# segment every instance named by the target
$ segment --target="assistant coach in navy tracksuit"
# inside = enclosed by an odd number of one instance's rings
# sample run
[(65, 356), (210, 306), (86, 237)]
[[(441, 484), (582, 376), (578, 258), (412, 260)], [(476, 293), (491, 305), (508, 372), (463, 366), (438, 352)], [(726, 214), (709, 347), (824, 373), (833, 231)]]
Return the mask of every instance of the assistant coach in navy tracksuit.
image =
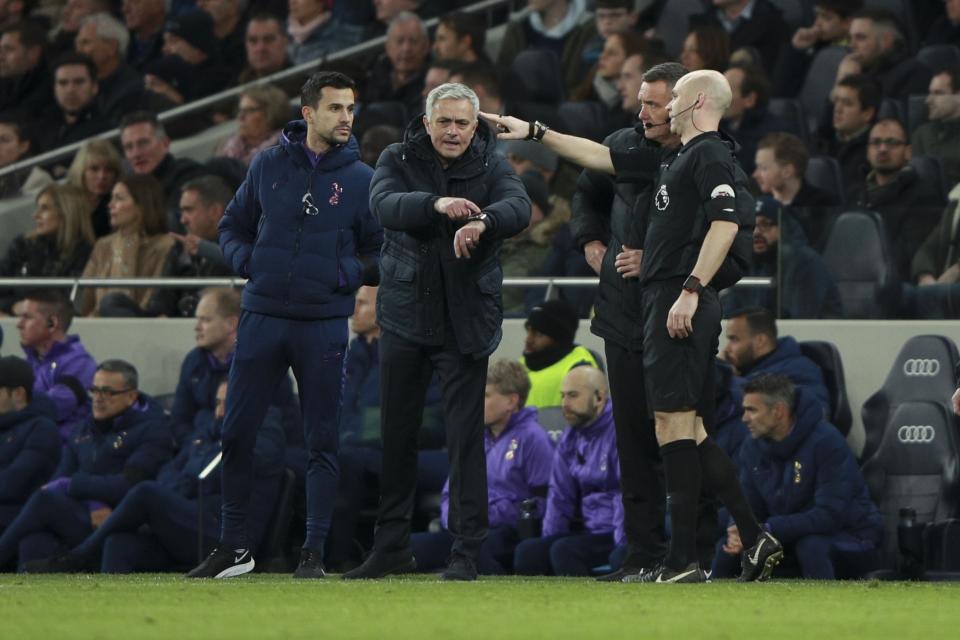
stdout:
[(306, 536), (296, 577), (324, 577), (323, 550), (335, 499), (337, 480), (337, 428), (342, 398), (343, 365), (348, 339), (347, 319), (354, 311), (354, 294), (362, 284), (375, 284), (382, 231), (369, 212), (368, 199), (372, 170), (360, 161), (359, 146), (351, 135), (356, 84), (349, 78), (337, 72), (318, 72), (304, 84), (301, 93), (303, 119), (286, 125), (279, 145), (263, 151), (253, 159), (246, 178), (220, 221), (220, 245), (237, 275), (246, 277), (236, 348), (229, 376), (229, 389), (223, 433), (223, 500), (220, 544), (207, 559), (187, 575), (191, 577), (224, 577), (246, 573), (255, 567), (245, 525), (257, 431), (266, 414), (276, 388), (290, 366), (298, 382), (308, 458), (306, 482), (307, 511)]
[[(752, 436), (743, 443), (740, 453), (740, 477), (746, 496), (765, 529), (783, 543), (788, 559), (794, 560), (802, 577), (823, 580), (861, 577), (878, 566), (883, 532), (883, 523), (852, 452), (840, 432), (823, 418), (822, 406), (809, 390), (795, 387), (784, 374), (764, 374), (748, 382), (744, 390), (744, 420)], [(738, 553), (742, 547), (736, 527), (730, 527), (723, 550), (716, 556), (714, 577), (734, 576), (739, 564)]]

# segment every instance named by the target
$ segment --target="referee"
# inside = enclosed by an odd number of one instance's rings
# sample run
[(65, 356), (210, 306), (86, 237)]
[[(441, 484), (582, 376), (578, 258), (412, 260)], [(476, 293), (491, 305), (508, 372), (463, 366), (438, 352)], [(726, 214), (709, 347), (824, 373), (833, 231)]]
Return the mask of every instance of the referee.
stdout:
[(702, 416), (709, 415), (711, 367), (718, 346), (721, 312), (717, 290), (710, 285), (724, 261), (738, 231), (736, 197), (749, 197), (743, 189), (736, 189), (738, 174), (743, 174), (718, 132), (719, 121), (731, 100), (731, 90), (722, 73), (706, 70), (689, 73), (676, 82), (668, 108), (671, 131), (680, 136), (682, 147), (675, 157), (664, 157), (657, 149), (637, 148), (618, 153), (592, 141), (560, 134), (537, 122), (529, 124), (516, 118), (483, 114), (501, 131), (501, 139), (533, 138), (566, 158), (587, 168), (614, 174), (621, 180), (656, 181), (649, 212), (640, 273), (644, 384), (649, 404), (653, 410), (656, 436), (663, 462), (668, 505), (673, 531), (669, 552), (662, 563), (637, 577), (641, 582), (702, 582), (706, 578), (696, 559), (696, 523), (699, 491), (715, 495), (726, 505), (741, 532), (745, 550), (742, 560), (741, 580), (765, 580), (782, 557), (782, 546), (768, 533), (762, 531), (738, 483), (736, 467), (706, 433)]

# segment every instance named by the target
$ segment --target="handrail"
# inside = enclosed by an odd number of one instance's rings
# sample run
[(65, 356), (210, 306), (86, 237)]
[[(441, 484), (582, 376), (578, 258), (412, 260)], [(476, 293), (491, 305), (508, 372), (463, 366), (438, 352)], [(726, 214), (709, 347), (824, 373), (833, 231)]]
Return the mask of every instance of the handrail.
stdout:
[[(8, 278), (0, 278), (0, 287), (9, 288), (105, 287), (110, 288), (177, 288), (190, 289), (217, 286), (241, 286), (247, 281), (241, 277), (203, 278), (175, 278), (169, 277), (147, 278), (88, 278), (78, 277), (28, 278)], [(504, 287), (543, 286), (586, 287), (598, 286), (599, 279), (595, 277), (512, 277), (503, 279)], [(741, 287), (760, 288), (774, 286), (774, 279), (769, 277), (748, 277), (740, 280), (735, 286)]]
[[(269, 75), (178, 106), (158, 114), (159, 122), (166, 122), (201, 111), (208, 107), (237, 97), (250, 87), (260, 84), (278, 82), (300, 75), (308, 73), (327, 64), (376, 50), (385, 44), (385, 35), (342, 49), (331, 54)], [(77, 152), (88, 140), (83, 140), (19, 161), (0, 170), (0, 177), (22, 170), (60, 160)], [(487, 12), (488, 20), (491, 11), (505, 5), (514, 6), (519, 0), (483, 0), (460, 10), (473, 13), (480, 12)], [(99, 134), (90, 138), (113, 140), (119, 137), (119, 127)], [(426, 27), (431, 28), (438, 23), (437, 17), (425, 21)]]

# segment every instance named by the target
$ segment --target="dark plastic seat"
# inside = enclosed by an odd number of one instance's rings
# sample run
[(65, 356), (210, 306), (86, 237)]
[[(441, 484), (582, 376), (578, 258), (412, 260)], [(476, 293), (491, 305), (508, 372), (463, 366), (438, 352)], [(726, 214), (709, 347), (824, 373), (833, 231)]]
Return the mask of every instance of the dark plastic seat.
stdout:
[(876, 452), (862, 468), (873, 499), (884, 520), (884, 536), (882, 566), (886, 569), (896, 569), (898, 561), (898, 526), (901, 509), (910, 508), (916, 512), (916, 521), (920, 526), (956, 516), (960, 491), (960, 458), (958, 454), (956, 430), (952, 416), (944, 405), (938, 402), (908, 401), (898, 406), (884, 426), (883, 437)]
[(558, 442), (563, 432), (569, 425), (563, 416), (562, 409), (560, 406), (551, 406), (549, 407), (538, 407), (538, 421), (547, 433), (554, 444)]
[(664, 3), (656, 25), (656, 33), (663, 40), (667, 54), (672, 58), (678, 57), (688, 30), (690, 17), (704, 11), (704, 4), (699, 0), (672, 0)]
[(916, 58), (932, 69), (936, 71), (947, 69), (960, 64), (960, 46), (949, 44), (941, 44), (939, 45), (930, 45), (922, 48), (916, 53)]
[(790, 29), (791, 34), (796, 28), (802, 26), (807, 26), (812, 23), (812, 5), (804, 0), (771, 0), (771, 4), (779, 8), (783, 15), (784, 20)]
[(919, 335), (909, 339), (900, 350), (881, 388), (868, 398), (863, 405), (861, 413), (865, 432), (865, 444), (860, 460), (868, 460), (878, 448), (890, 415), (900, 404), (909, 401), (920, 401), (939, 402), (946, 407), (955, 388), (955, 367), (960, 358), (960, 353), (953, 341), (942, 335)]
[(807, 120), (802, 104), (799, 99), (785, 98), (771, 98), (768, 105), (769, 111), (778, 116), (783, 120), (787, 132), (794, 134), (809, 146), (810, 141), (809, 128)]
[(582, 137), (601, 142), (610, 132), (605, 125), (608, 118), (606, 107), (598, 102), (594, 101), (578, 101), (576, 102), (565, 102), (561, 104), (558, 110), (561, 126), (565, 132), (578, 137)]
[(830, 105), (829, 99), (836, 77), (839, 65), (848, 52), (847, 48), (840, 46), (829, 46), (823, 48), (815, 54), (798, 96), (808, 118), (808, 127), (810, 131), (815, 129), (826, 108)]
[(942, 201), (946, 204), (948, 191), (941, 162), (936, 156), (917, 155), (912, 157), (909, 162), (919, 175), (922, 180), (934, 186)]
[(814, 156), (809, 159), (805, 175), (806, 180), (812, 185), (833, 195), (838, 203), (843, 201), (844, 189), (842, 172), (839, 163), (835, 158), (828, 156)]
[(555, 106), (559, 105), (564, 99), (566, 93), (562, 68), (558, 56), (552, 51), (536, 49), (529, 49), (519, 53), (513, 61), (511, 66), (510, 73), (512, 80), (511, 86), (519, 90), (519, 100), (524, 101), (542, 103)]
[(902, 123), (905, 128), (906, 126), (905, 104), (899, 100), (890, 98), (884, 98), (881, 102), (880, 108), (878, 112), (878, 119), (894, 119)]
[(823, 373), (824, 379), (830, 398), (830, 421), (845, 437), (849, 433), (852, 423), (852, 414), (848, 398), (843, 364), (839, 351), (833, 343), (822, 341), (801, 341), (799, 345), (802, 353), (816, 363)]
[(882, 219), (875, 211), (853, 211), (840, 214), (829, 231), (823, 253), (823, 258), (837, 285), (841, 298), (845, 317), (861, 319), (881, 319), (890, 317), (897, 304), (892, 298), (899, 288), (899, 283), (892, 260)]
[(911, 134), (928, 120), (928, 110), (926, 102), (927, 95), (910, 95), (907, 101), (907, 125)]

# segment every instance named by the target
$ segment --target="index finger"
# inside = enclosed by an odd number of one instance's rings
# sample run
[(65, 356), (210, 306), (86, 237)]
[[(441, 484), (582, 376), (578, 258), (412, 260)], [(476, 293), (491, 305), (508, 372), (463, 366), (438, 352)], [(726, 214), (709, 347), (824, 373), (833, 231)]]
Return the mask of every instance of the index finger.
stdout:
[(463, 199), (463, 201), (470, 211), (476, 214), (481, 213), (481, 209), (478, 205), (471, 201), (467, 199)]
[(495, 124), (500, 117), (500, 115), (496, 114), (491, 114), (480, 111), (479, 116), (490, 122)]

